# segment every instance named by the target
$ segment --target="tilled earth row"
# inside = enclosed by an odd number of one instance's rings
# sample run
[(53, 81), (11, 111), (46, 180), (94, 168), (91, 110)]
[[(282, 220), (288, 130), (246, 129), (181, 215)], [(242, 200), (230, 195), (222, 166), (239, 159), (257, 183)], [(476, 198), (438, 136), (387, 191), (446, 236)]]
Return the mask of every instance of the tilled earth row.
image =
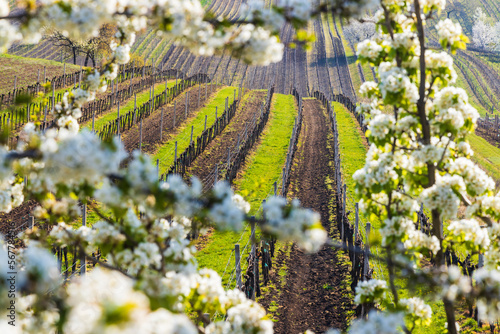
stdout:
[[(330, 328), (346, 328), (348, 313), (353, 307), (349, 292), (343, 283), (348, 273), (347, 265), (342, 263), (338, 251), (330, 246), (323, 246), (320, 251), (314, 254), (308, 254), (302, 251), (294, 244), (291, 249), (287, 265), (286, 283), (283, 287), (277, 299), (278, 308), (277, 313), (278, 322), (275, 323), (275, 333), (281, 334), (290, 333), (302, 333), (308, 329), (318, 333), (324, 332)], [(304, 207), (312, 209), (321, 214), (321, 222), (332, 238), (336, 232), (331, 217), (334, 209), (329, 207), (330, 200), (335, 196), (333, 184), (329, 184), (333, 170), (332, 138), (329, 134), (329, 122), (318, 100), (304, 100), (303, 119), (304, 124), (301, 133), (299, 147), (294, 160), (294, 166), (291, 176), (290, 197), (295, 197), (299, 199)], [(275, 296), (270, 295), (265, 297), (262, 303), (268, 306), (271, 300), (276, 300)]]

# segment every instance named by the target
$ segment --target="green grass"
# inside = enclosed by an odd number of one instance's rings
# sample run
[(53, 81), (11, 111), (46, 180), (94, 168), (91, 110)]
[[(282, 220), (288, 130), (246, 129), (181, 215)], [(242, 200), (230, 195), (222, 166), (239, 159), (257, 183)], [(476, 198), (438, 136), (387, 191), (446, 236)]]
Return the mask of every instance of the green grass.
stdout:
[[(262, 201), (267, 198), (274, 181), (278, 181), (286, 158), (286, 154), (294, 123), (297, 112), (295, 105), (294, 96), (274, 94), (274, 104), (270, 114), (267, 126), (261, 136), (262, 140), (255, 152), (248, 157), (245, 171), (235, 182), (235, 188), (251, 205), (250, 214), (256, 215)], [(228, 267), (228, 273), (223, 278), (223, 283), (227, 285), (231, 271), (234, 267), (234, 256), (232, 252), (235, 244), (239, 242), (242, 252), (249, 239), (249, 228), (247, 227), (244, 234), (239, 233), (215, 231), (209, 238), (207, 245), (197, 253), (196, 257), (201, 268), (205, 267), (215, 269), (221, 276), (231, 255), (232, 257)], [(242, 267), (246, 266), (246, 256), (242, 256)], [(250, 247), (245, 250), (246, 254)]]
[[(347, 187), (347, 197), (351, 199), (351, 202), (357, 202), (359, 198), (354, 191), (355, 187), (355, 182), (352, 177), (355, 172), (363, 167), (365, 163), (365, 158), (367, 150), (364, 144), (366, 140), (359, 134), (357, 122), (350, 112), (341, 104), (334, 101), (332, 104), (336, 113), (339, 136), (339, 142), (342, 165), (342, 170), (343, 180)], [(354, 213), (354, 205), (348, 201), (347, 209)], [(379, 228), (380, 225), (373, 226), (374, 222), (371, 223), (374, 228)]]
[[(105, 125), (109, 122), (117, 118), (117, 107), (114, 107), (112, 112), (107, 113), (98, 118), (96, 118), (94, 127), (97, 132)], [(130, 98), (125, 104), (121, 103), (120, 106), (120, 114), (123, 115), (130, 111), (134, 109), (134, 98)], [(148, 101), (150, 95), (149, 88), (142, 93), (137, 94), (137, 108)], [(155, 85), (155, 95), (159, 94), (165, 90), (165, 83), (160, 83)], [(90, 130), (92, 129), (92, 119), (87, 124), (81, 127)], [(175, 85), (175, 80), (167, 82), (167, 87), (171, 87)]]
[(492, 145), (485, 139), (479, 136), (474, 134), (470, 134), (467, 138), (470, 145), (474, 152), (474, 156), (472, 158), (473, 161), (478, 164), (493, 178), (498, 182), (500, 179), (500, 149)]
[(229, 106), (233, 101), (235, 87), (226, 87), (217, 92), (217, 93), (204, 108), (199, 111), (194, 118), (192, 118), (183, 124), (179, 129), (175, 135), (170, 138), (166, 144), (162, 145), (154, 156), (154, 160), (159, 159), (160, 163), (160, 173), (166, 172), (174, 162), (175, 141), (177, 142), (179, 155), (189, 146), (190, 142), (191, 126), (194, 126), (193, 135), (193, 141), (204, 131), (205, 117), (207, 115), (207, 129), (215, 122), (215, 109), (217, 106), (218, 112), (218, 116), (222, 115), (224, 109), (226, 96), (230, 98), (228, 104)]

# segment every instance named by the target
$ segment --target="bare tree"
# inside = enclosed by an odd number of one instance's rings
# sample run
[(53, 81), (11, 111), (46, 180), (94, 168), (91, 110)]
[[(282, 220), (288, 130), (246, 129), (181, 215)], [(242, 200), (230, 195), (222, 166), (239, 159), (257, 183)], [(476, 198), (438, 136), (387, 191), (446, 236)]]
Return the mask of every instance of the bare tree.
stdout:
[(48, 34), (46, 38), (53, 43), (54, 46), (62, 47), (72, 54), (73, 58), (73, 64), (77, 65), (77, 58), (78, 54), (82, 51), (82, 42), (77, 40), (72, 39), (64, 35), (58, 31), (53, 31)]
[(344, 36), (348, 40), (350, 44), (356, 44), (364, 40), (372, 37), (376, 32), (376, 26), (371, 17), (366, 17), (362, 22), (355, 20), (350, 20), (348, 25), (343, 28)]
[(84, 66), (88, 66), (88, 61), (91, 60), (94, 67), (96, 66), (96, 62), (100, 59), (108, 57), (111, 53), (110, 44), (116, 31), (116, 27), (108, 24), (101, 27), (99, 31), (99, 36), (91, 38), (84, 43), (82, 45), (81, 51), (85, 56)]

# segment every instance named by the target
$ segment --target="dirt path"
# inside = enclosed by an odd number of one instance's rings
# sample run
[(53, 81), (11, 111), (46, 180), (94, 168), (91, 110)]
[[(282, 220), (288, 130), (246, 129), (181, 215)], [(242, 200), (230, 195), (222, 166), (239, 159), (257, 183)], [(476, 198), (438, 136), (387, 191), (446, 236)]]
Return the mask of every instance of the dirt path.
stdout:
[[(307, 328), (317, 333), (323, 333), (330, 328), (344, 328), (346, 324), (349, 310), (352, 306), (345, 283), (347, 267), (339, 258), (336, 250), (330, 247), (323, 247), (317, 254), (306, 254), (293, 244), (288, 265), (288, 270), (285, 284), (278, 301), (279, 320), (275, 325), (275, 333), (282, 334), (303, 333)], [(332, 236), (335, 232), (329, 218), (333, 211), (333, 207), (329, 208), (329, 202), (334, 196), (333, 184), (328, 186), (328, 176), (332, 174), (332, 155), (330, 149), (332, 138), (329, 138), (329, 122), (319, 101), (315, 100), (304, 100), (304, 122), (298, 149), (294, 163), (295, 167), (291, 176), (290, 198), (297, 197), (304, 207), (311, 208), (320, 213), (323, 226), (329, 231)]]
[[(232, 151), (236, 150), (237, 140), (239, 133), (243, 138), (243, 133), (247, 122), (252, 120), (256, 113), (258, 113), (262, 104), (265, 103), (266, 91), (253, 91), (243, 106), (238, 108), (234, 117), (229, 125), (205, 150), (195, 161), (189, 172), (202, 180), (206, 178), (214, 169), (215, 164), (227, 161), (228, 151), (229, 147)], [(224, 170), (227, 167), (221, 166)], [(252, 129), (248, 129), (249, 133)]]

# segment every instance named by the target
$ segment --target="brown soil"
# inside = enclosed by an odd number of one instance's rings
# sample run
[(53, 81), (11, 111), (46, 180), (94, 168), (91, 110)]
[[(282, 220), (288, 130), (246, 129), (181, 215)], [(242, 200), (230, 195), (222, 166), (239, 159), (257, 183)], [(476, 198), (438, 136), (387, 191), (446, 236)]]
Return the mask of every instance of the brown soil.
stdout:
[[(205, 150), (196, 160), (194, 164), (190, 169), (190, 173), (203, 180), (214, 170), (216, 163), (227, 163), (228, 149), (234, 149), (237, 144), (238, 133), (242, 138), (246, 123), (254, 117), (255, 113), (259, 111), (260, 107), (264, 100), (266, 95), (266, 91), (253, 91), (243, 106), (238, 108), (235, 115), (228, 126)], [(249, 132), (253, 129), (246, 129)]]
[[(175, 113), (175, 117), (176, 121), (175, 128), (173, 127), (174, 109), (174, 101), (168, 105), (163, 107), (163, 128), (162, 139), (160, 142), (161, 114), (161, 109), (156, 110), (147, 118), (143, 120), (142, 137), (142, 151), (146, 153), (152, 153), (156, 151), (157, 147), (168, 141), (176, 131), (183, 124), (186, 119), (185, 114), (185, 108), (186, 102), (185, 92), (176, 98)], [(207, 99), (205, 99), (205, 91), (204, 86), (199, 90), (197, 85), (188, 90), (189, 94), (187, 119), (195, 115), (201, 108), (205, 107), (206, 102), (210, 101), (211, 97), (217, 95), (217, 89), (211, 95), (209, 88), (207, 92)], [(128, 152), (132, 151), (139, 148), (140, 136), (139, 124), (138, 124), (122, 134), (122, 140), (125, 147)], [(198, 108), (198, 91), (200, 94), (200, 102)]]
[[(354, 309), (349, 294), (344, 283), (349, 269), (342, 263), (337, 250), (325, 245), (317, 254), (306, 254), (293, 244), (291, 251), (286, 279), (286, 285), (283, 289), (278, 300), (279, 321), (275, 325), (275, 333), (299, 333), (309, 329), (317, 333), (321, 333), (331, 328), (346, 328), (348, 311)], [(304, 100), (304, 123), (291, 177), (291, 197), (298, 197), (304, 207), (311, 208), (321, 214), (321, 221), (326, 230), (333, 234), (334, 226), (330, 221), (330, 214), (329, 201), (334, 195), (334, 186), (327, 187), (328, 176), (333, 174), (332, 153), (329, 148), (333, 141), (328, 135), (330, 130), (327, 118), (319, 101), (315, 100)]]
[(31, 212), (37, 205), (36, 201), (31, 200), (24, 203), (20, 206), (14, 209), (9, 213), (0, 213), (0, 234), (6, 235), (10, 231), (14, 229), (16, 233), (22, 232), (29, 227), (28, 223), (28, 219)]

